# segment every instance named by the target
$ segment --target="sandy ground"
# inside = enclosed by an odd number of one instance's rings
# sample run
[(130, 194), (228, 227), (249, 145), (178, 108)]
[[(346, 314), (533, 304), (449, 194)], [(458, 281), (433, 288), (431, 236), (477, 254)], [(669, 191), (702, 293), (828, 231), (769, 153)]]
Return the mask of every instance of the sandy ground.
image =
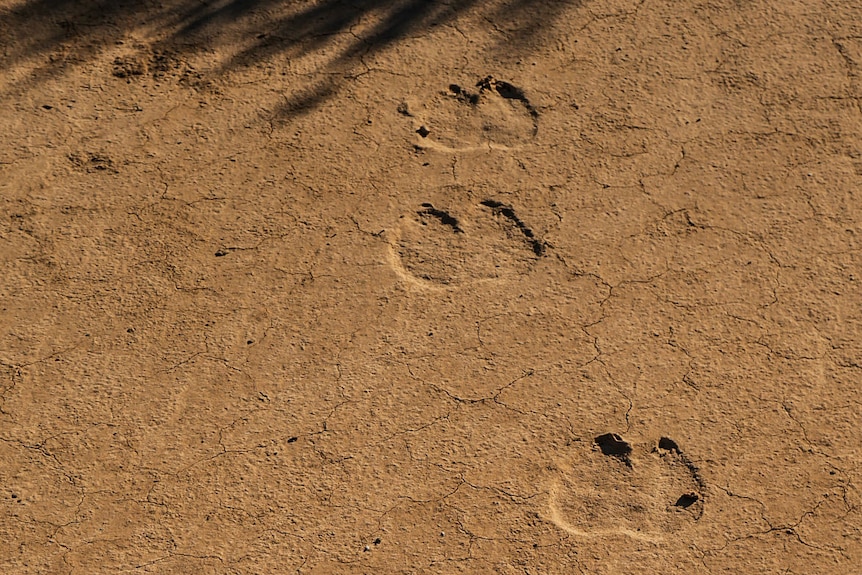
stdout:
[(0, 5), (0, 542), (0, 572), (7, 574), (485, 573), (490, 574), (841, 574), (859, 572), (862, 553), (862, 5), (851, 0), (317, 1), (123, 2), (1, 0)]

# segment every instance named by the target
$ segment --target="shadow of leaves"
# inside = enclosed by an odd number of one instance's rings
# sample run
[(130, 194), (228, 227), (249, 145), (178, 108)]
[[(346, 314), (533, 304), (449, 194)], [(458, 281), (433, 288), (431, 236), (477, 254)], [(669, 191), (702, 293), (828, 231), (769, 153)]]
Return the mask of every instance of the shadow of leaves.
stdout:
[(455, 23), (468, 14), (477, 15), (490, 27), (507, 31), (496, 50), (511, 52), (528, 47), (568, 8), (578, 4), (581, 0), (461, 0), (449, 2), (433, 0), (193, 0), (118, 0), (21, 0), (4, 9), (0, 4), (0, 68), (7, 70), (27, 64), (29, 73), (2, 87), (7, 93), (53, 79), (103, 56), (106, 51), (133, 36), (149, 38), (155, 54), (198, 54), (219, 49), (229, 55), (205, 74), (214, 77), (263, 62), (277, 55), (295, 58), (318, 54), (314, 86), (287, 95), (282, 113), (292, 115), (310, 111), (337, 91), (363, 58), (406, 38), (422, 35), (434, 27)]

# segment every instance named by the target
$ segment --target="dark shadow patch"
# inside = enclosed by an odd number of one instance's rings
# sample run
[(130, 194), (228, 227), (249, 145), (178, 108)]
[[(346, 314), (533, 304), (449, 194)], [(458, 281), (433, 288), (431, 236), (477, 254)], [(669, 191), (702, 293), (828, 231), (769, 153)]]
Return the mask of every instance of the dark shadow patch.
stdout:
[(694, 493), (687, 493), (680, 496), (674, 504), (674, 506), (686, 509), (696, 503), (700, 498), (698, 494)]
[(681, 453), (677, 443), (671, 439), (666, 437), (661, 437), (658, 443), (658, 448), (668, 451), (672, 451), (677, 453)]
[(527, 226), (517, 215), (512, 207), (496, 200), (491, 199), (487, 199), (480, 202), (481, 205), (491, 209), (496, 214), (503, 216), (512, 222), (521, 232), (531, 247), (534, 254), (539, 257), (543, 256), (545, 251), (545, 244), (536, 237), (532, 229)]
[(604, 455), (611, 456), (621, 460), (629, 467), (631, 467), (631, 461), (630, 457), (632, 450), (632, 446), (617, 434), (613, 433), (607, 433), (597, 436), (594, 440)]
[(470, 92), (464, 89), (457, 84), (449, 84), (449, 91), (458, 99), (473, 106), (479, 105), (479, 94)]
[[(218, 2), (191, 0), (166, 0), (159, 2), (132, 0), (23, 0), (10, 9), (0, 9), (0, 68), (9, 69), (27, 60), (44, 62), (21, 83), (2, 87), (3, 94), (65, 75), (70, 69), (98, 60), (109, 49), (148, 29), (153, 32), (152, 49), (170, 57), (148, 63), (155, 76), (168, 74), (177, 59), (184, 62), (187, 56), (235, 46), (238, 39), (248, 40), (246, 47), (233, 54), (221, 67), (208, 72), (205, 83), (234, 70), (251, 67), (280, 54), (295, 59), (311, 54), (333, 53), (320, 64), (319, 77), (334, 79), (330, 82), (317, 82), (288, 95), (278, 114), (289, 117), (303, 114), (335, 95), (344, 83), (356, 77), (352, 70), (366, 57), (407, 38), (419, 36), (439, 26), (451, 24), (470, 14), (480, 13), (500, 30), (500, 40), (510, 58), (533, 49), (541, 36), (564, 10), (581, 5), (583, 0), (498, 0), (463, 0), (453, 3), (420, 0), (319, 0), (311, 2), (284, 2), (280, 0), (225, 0)], [(109, 73), (127, 81), (138, 76), (139, 67), (131, 62), (119, 62)], [(518, 89), (499, 81), (496, 89), (501, 96), (518, 98)], [(330, 50), (339, 38), (348, 38), (335, 51)], [(363, 29), (362, 22), (376, 22)], [(477, 95), (464, 95), (470, 101)]]
[(450, 227), (456, 233), (463, 233), (463, 230), (460, 226), (458, 219), (451, 215), (447, 211), (435, 208), (431, 203), (422, 203), (422, 209), (417, 212), (421, 217), (426, 216), (431, 216), (439, 220), (442, 224)]

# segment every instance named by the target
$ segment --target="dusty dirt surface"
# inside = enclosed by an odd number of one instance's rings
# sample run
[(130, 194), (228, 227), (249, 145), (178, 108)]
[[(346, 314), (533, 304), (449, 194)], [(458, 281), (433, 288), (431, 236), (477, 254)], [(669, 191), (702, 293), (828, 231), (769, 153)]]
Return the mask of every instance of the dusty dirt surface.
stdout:
[(444, 2), (373, 0), (136, 1), (2, 0), (0, 4), (0, 532), (0, 572), (7, 574), (485, 573), (490, 574), (857, 574), (862, 558), (862, 5), (853, 0), (523, 0)]

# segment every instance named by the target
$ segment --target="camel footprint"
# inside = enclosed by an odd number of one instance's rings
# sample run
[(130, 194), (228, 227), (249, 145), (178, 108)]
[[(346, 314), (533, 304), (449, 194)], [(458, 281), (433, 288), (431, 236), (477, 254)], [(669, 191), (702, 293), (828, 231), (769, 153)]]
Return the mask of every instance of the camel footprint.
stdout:
[(591, 537), (620, 535), (648, 541), (661, 541), (667, 536), (686, 530), (699, 520), (703, 512), (705, 487), (697, 468), (673, 440), (665, 437), (650, 445), (633, 446), (617, 434), (607, 433), (595, 438), (592, 446), (583, 448), (577, 460), (558, 480), (551, 490), (549, 505), (550, 519), (561, 528), (573, 535)]
[(473, 89), (456, 84), (450, 84), (447, 90), (436, 95), (425, 107), (414, 114), (412, 108), (404, 102), (399, 109), (402, 113), (416, 119), (417, 146), (448, 152), (458, 152), (492, 148), (513, 148), (535, 137), (538, 130), (538, 111), (525, 96), (524, 91), (512, 84), (488, 76), (478, 81)]
[(428, 202), (423, 203), (413, 212), (402, 217), (392, 243), (393, 263), (406, 277), (424, 284), (447, 286), (473, 281), (527, 273), (533, 264), (544, 255), (546, 247), (536, 234), (517, 214), (512, 206), (493, 199), (485, 199), (480, 202), (444, 207)]

